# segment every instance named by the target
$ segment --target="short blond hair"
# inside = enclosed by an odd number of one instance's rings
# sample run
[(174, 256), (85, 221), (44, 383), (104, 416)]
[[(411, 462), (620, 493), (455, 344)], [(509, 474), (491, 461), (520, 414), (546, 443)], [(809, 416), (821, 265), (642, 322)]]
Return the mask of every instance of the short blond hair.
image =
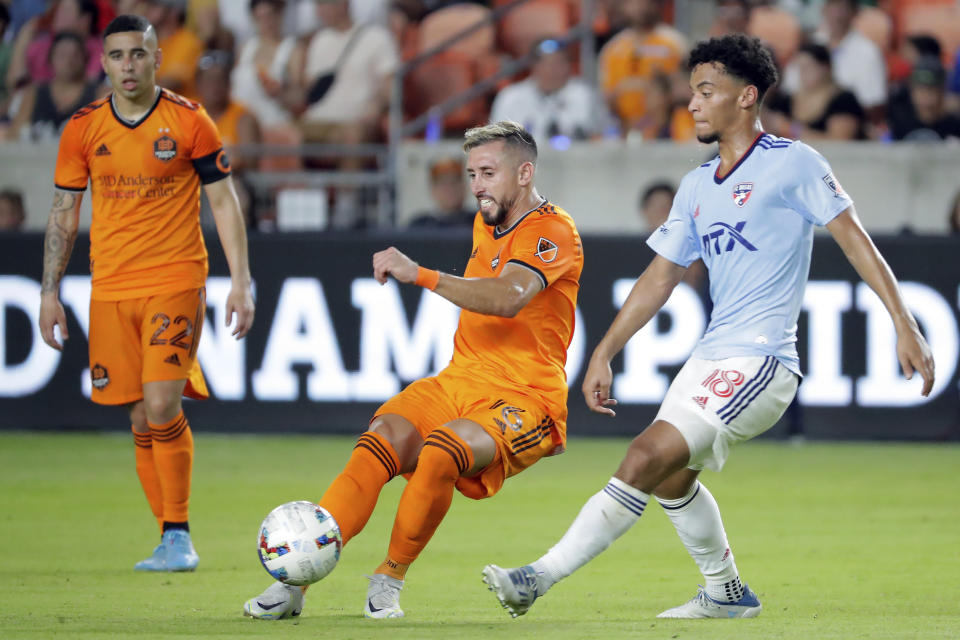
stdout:
[(509, 147), (517, 151), (531, 162), (536, 163), (538, 151), (536, 143), (532, 135), (518, 123), (511, 121), (501, 121), (495, 123), (491, 123), (484, 126), (472, 128), (466, 131), (464, 136), (463, 151), (467, 152), (476, 147), (501, 140)]

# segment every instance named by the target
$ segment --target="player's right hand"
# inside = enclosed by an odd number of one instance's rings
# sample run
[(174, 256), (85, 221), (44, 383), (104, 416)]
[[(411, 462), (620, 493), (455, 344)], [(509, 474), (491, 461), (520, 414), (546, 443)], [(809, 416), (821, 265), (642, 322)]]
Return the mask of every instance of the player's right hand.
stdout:
[(615, 406), (618, 402), (609, 396), (613, 377), (611, 368), (608, 360), (594, 356), (590, 361), (582, 386), (582, 390), (586, 404), (592, 411), (613, 417), (617, 415), (610, 407)]
[(64, 346), (57, 341), (54, 328), (59, 326), (61, 337), (65, 341), (69, 338), (68, 334), (65, 311), (63, 306), (56, 294), (42, 294), (39, 318), (39, 327), (44, 343), (61, 352)]

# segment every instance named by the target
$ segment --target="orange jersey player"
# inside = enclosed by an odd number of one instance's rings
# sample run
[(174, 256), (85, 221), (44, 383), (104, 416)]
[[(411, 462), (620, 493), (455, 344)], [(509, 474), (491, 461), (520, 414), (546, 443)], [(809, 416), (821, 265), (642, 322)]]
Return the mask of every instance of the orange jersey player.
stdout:
[[(391, 276), (398, 281), (428, 288), (462, 308), (452, 362), (436, 376), (415, 381), (379, 408), (355, 447), (347, 465), (319, 501), (337, 520), (345, 543), (362, 530), (373, 510), (382, 487), (395, 476), (405, 474), (409, 480), (400, 501), (386, 557), (371, 577), (363, 615), (373, 618), (402, 617), (399, 596), (408, 567), (422, 552), (449, 508), (455, 488), (468, 497), (479, 500), (497, 494), (506, 478), (521, 472), (541, 458), (562, 452), (566, 442), (567, 388), (564, 367), (574, 328), (575, 309), (583, 260), (580, 238), (569, 214), (539, 196), (533, 184), (538, 147), (529, 133), (514, 122), (500, 122), (466, 132), (467, 172), (480, 208), (474, 223), (472, 252), (463, 278), (426, 269), (392, 247), (373, 255), (374, 276), (382, 285)], [(244, 614), (262, 619), (279, 619), (299, 615), (305, 598), (301, 589), (276, 582), (244, 605)]]
[(227, 323), (237, 316), (233, 334), (243, 338), (253, 322), (246, 235), (227, 160), (216, 129), (202, 106), (155, 85), (155, 73), (162, 57), (152, 25), (140, 16), (120, 15), (105, 29), (102, 64), (114, 90), (110, 96), (79, 109), (68, 122), (61, 137), (55, 175), (55, 197), (46, 233), (39, 327), (44, 339), (52, 348), (63, 349), (53, 330), (58, 328), (63, 339), (68, 338), (64, 309), (59, 300), (59, 285), (77, 233), (80, 202), (89, 182), (93, 200), (90, 260), (92, 280), (89, 341), (92, 401), (127, 407), (134, 435), (137, 472), (152, 511), (162, 530), (161, 543), (151, 556), (134, 566), (138, 571), (192, 571), (199, 561), (189, 536), (188, 506), (193, 454), (193, 436), (182, 411), (181, 395), (204, 399), (209, 395), (197, 361), (197, 349), (204, 318), (207, 254), (199, 223), (201, 184), (209, 198), (233, 280), (226, 306)]

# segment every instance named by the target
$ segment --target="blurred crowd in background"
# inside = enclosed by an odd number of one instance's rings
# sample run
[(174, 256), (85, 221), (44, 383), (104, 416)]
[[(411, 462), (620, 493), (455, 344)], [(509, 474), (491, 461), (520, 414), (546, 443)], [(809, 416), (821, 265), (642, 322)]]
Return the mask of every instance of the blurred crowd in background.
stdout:
[[(573, 140), (693, 140), (693, 121), (686, 107), (690, 96), (685, 57), (695, 38), (746, 31), (768, 43), (781, 70), (781, 81), (764, 100), (763, 124), (772, 134), (814, 142), (822, 139), (960, 143), (960, 4), (954, 0), (879, 0), (878, 5), (849, 0), (704, 0), (675, 5), (673, 0), (488, 0), (484, 2), (433, 0), (0, 0), (0, 141), (56, 141), (64, 123), (77, 108), (110, 92), (100, 66), (101, 31), (118, 13), (142, 14), (155, 26), (163, 56), (157, 83), (203, 104), (219, 128), (242, 186), (243, 171), (327, 170), (359, 173), (372, 168), (369, 156), (337, 152), (339, 148), (388, 142), (393, 77), (403, 74), (402, 122), (423, 121), (423, 126), (403, 137), (430, 140), (460, 137), (465, 129), (491, 120), (514, 119), (532, 131), (540, 143), (562, 149)], [(464, 206), (464, 173), (460, 158), (441, 158), (429, 170), (435, 209), (413, 217), (413, 226), (469, 226), (472, 215)], [(307, 144), (329, 145), (333, 152), (290, 156), (257, 153), (256, 144), (299, 146)], [(17, 227), (16, 192), (0, 191), (0, 225)], [(363, 205), (343, 188), (338, 203), (349, 210)], [(478, 27), (433, 56), (438, 47), (473, 24)], [(441, 112), (433, 108), (460, 94), (466, 98)], [(951, 228), (957, 233), (960, 202), (950, 212)], [(650, 199), (655, 203), (671, 186), (658, 185)], [(251, 227), (269, 228), (269, 224), (251, 213)], [(590, 5), (593, 15), (582, 20), (582, 7)], [(693, 20), (709, 8), (710, 20)], [(573, 30), (582, 24), (590, 38)], [(477, 95), (463, 93), (480, 84)]]

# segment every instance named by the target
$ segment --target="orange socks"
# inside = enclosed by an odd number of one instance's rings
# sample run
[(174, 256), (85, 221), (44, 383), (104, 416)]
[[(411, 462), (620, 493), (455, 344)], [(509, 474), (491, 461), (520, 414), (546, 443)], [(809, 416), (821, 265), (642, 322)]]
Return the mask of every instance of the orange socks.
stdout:
[(399, 472), (399, 458), (387, 439), (375, 432), (370, 431), (361, 435), (345, 468), (334, 480), (318, 503), (331, 513), (339, 526), (344, 544), (362, 530), (371, 515), (383, 486)]
[(152, 444), (152, 438), (150, 433), (141, 434), (131, 428), (134, 434), (136, 471), (152, 512), (156, 518), (161, 529), (163, 521), (163, 496), (155, 465)]
[(162, 520), (168, 523), (187, 523), (193, 455), (194, 449), (192, 433), (186, 419), (181, 411), (174, 419), (164, 424), (157, 425), (148, 422), (151, 432), (154, 463), (162, 492)]
[(387, 558), (375, 571), (402, 580), (410, 563), (414, 561), (433, 535), (449, 508), (457, 479), (474, 465), (473, 452), (454, 431), (445, 427), (440, 427), (429, 434), (419, 455), (417, 467), (402, 495), (392, 533)]

